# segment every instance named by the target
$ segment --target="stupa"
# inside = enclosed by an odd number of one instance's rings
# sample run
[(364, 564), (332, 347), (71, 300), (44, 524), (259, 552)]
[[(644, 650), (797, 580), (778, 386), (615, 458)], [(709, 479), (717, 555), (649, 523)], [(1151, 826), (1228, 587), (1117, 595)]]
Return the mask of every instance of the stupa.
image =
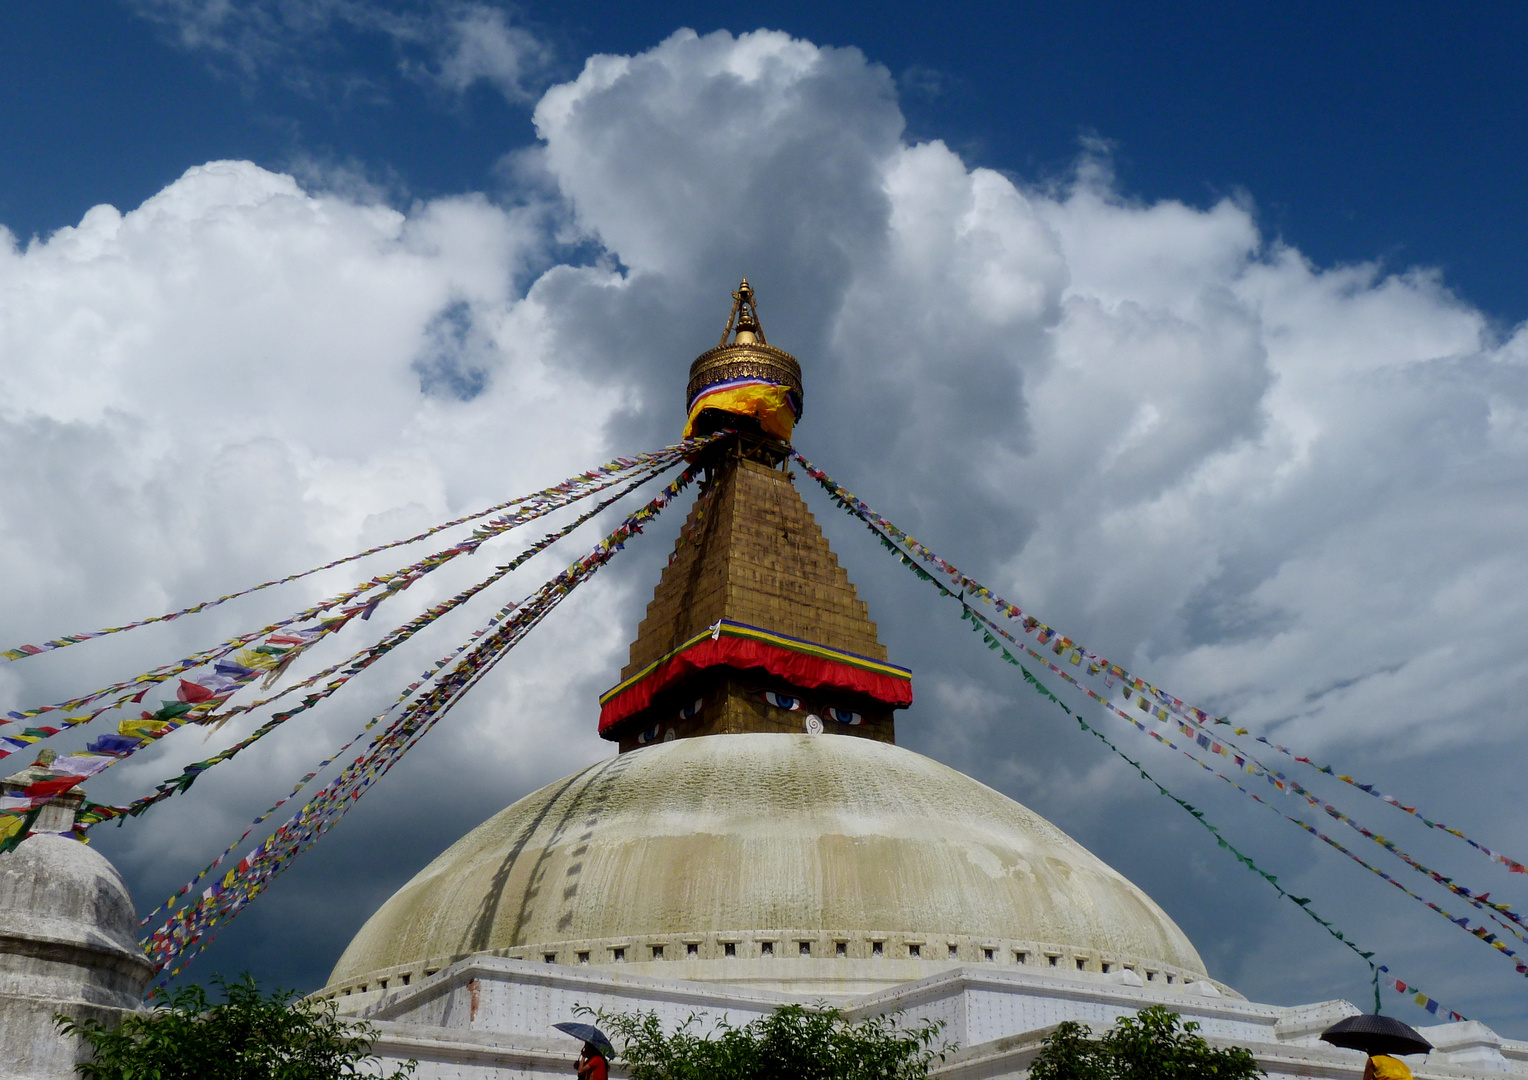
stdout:
[[(653, 1010), (672, 1023), (700, 1009), (741, 1022), (788, 1002), (832, 1001), (853, 1016), (895, 1011), (942, 1020), (961, 1050), (943, 1067), (950, 1077), (1022, 1076), (1048, 1025), (1074, 1018), (1105, 1028), (1117, 1016), (1162, 1003), (1200, 1022), (1211, 1040), (1251, 1046), (1271, 1075), (1359, 1076), (1363, 1057), (1315, 1041), (1322, 1028), (1357, 1009), (1344, 1001), (1289, 1008), (1253, 1004), (1210, 976), (1187, 936), (1151, 898), (1053, 825), (997, 791), (895, 743), (895, 712), (912, 702), (912, 672), (890, 661), (866, 608), (793, 484), (787, 451), (805, 399), (799, 362), (767, 340), (746, 278), (737, 291), (720, 343), (693, 362), (686, 393), (687, 433), (733, 432), (704, 451), (704, 480), (614, 686), (601, 697), (600, 732), (619, 752), (520, 800), (461, 838), (386, 902), (353, 938), (320, 995), (378, 1024), (382, 1053), (421, 1061), (419, 1076), (566, 1076), (576, 1047), (549, 1027), (579, 1006)], [(1429, 1038), (1443, 1049), (1451, 1037), (1429, 1028)], [(1478, 1033), (1455, 1034), (1465, 1053)]]
[[(72, 835), (76, 813), (85, 796), (75, 787), (39, 809), (29, 824), (30, 835), (12, 851), (0, 854), (0, 1080), (65, 1080), (74, 1076), (76, 1063), (89, 1060), (89, 1050), (79, 1038), (61, 1035), (55, 1016), (113, 1024), (138, 1010), (153, 967), (138, 946), (136, 911), (120, 874), (104, 857)], [(18, 797), (35, 783), (52, 780), (53, 751), (44, 750), (33, 765), (0, 781), (0, 795)]]

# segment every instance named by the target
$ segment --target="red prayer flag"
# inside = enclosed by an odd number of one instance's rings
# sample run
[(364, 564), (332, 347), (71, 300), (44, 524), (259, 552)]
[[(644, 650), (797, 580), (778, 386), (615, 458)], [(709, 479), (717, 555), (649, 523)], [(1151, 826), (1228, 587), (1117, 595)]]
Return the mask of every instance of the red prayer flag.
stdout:
[(81, 776), (70, 776), (38, 781), (28, 785), (25, 791), (25, 795), (32, 798), (49, 797), (65, 792), (83, 780)]
[(177, 692), (177, 697), (181, 702), (193, 704), (208, 700), (214, 696), (215, 691), (181, 678)]

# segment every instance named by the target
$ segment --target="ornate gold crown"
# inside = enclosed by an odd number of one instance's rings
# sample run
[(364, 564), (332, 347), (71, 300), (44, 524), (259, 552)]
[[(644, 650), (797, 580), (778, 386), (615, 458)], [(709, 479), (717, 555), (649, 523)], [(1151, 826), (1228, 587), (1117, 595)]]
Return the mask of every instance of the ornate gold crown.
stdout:
[[(732, 294), (734, 302), (718, 346), (702, 354), (692, 364), (686, 392), (686, 411), (690, 409), (699, 393), (716, 384), (744, 378), (760, 378), (787, 387), (794, 399), (796, 415), (799, 419), (803, 404), (803, 385), (799, 362), (790, 354), (767, 343), (758, 317), (753, 290), (744, 277), (738, 290)], [(728, 337), (735, 333), (734, 339), (729, 343)]]

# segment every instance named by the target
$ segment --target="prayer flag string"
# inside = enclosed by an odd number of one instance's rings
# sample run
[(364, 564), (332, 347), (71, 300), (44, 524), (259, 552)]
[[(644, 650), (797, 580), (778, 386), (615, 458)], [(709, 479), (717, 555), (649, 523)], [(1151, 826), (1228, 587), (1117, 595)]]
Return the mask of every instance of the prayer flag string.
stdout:
[[(157, 711), (119, 722), (116, 732), (96, 737), (84, 750), (56, 758), (48, 767), (53, 776), (35, 783), (19, 796), (0, 796), (0, 851), (11, 849), (25, 837), (20, 815), (123, 760), (188, 723), (209, 723), (217, 709), (239, 690), (263, 675), (267, 684), (281, 675), (300, 653), (359, 614), (366, 620), (380, 603), (395, 596), (423, 576), (468, 549), (459, 544), (395, 574), (383, 575), (342, 597), (352, 599), (381, 581), (384, 590), (375, 597), (364, 597), (314, 628), (296, 629), (285, 627), (256, 648), (244, 648), (228, 659), (232, 646), (181, 662), (185, 671), (215, 660), (213, 671), (189, 680), (181, 678), (175, 701), (164, 700)], [(471, 551), (481, 539), (501, 533), (594, 492), (592, 488), (503, 518), (475, 531)], [(130, 702), (141, 702), (151, 683), (87, 715), (66, 718), (58, 727), (40, 728), (41, 738), (86, 723), (107, 711)], [(22, 735), (36, 741), (40, 729), (27, 729)], [(14, 751), (2, 748), (9, 740), (0, 738), (0, 758)]]
[[(256, 631), (233, 638), (216, 647), (76, 698), (53, 704), (9, 712), (1, 723), (26, 720), (52, 711), (70, 711), (114, 693), (130, 690), (139, 695), (149, 687), (186, 671), (208, 664), (265, 636), (297, 624), (311, 621), (327, 611), (366, 597), (352, 608), (343, 609), (335, 622), (342, 624), (357, 615), (366, 620), (377, 604), (405, 590), (422, 577), (460, 555), (474, 553), (485, 541), (619, 483), (634, 470), (662, 465), (667, 467), (716, 437), (710, 437), (674, 445), (638, 458), (636, 466), (611, 470), (591, 470), (543, 492), (520, 499), (528, 508), (477, 527), (468, 539), (395, 572), (378, 575), (352, 589)], [(9, 745), (13, 737), (0, 737), (0, 757), (39, 740), (35, 738), (24, 739), (22, 747)], [(63, 720), (61, 729), (44, 729), (41, 738), (93, 718), (100, 710), (90, 716)], [(295, 642), (294, 646), (305, 647), (312, 642)], [(364, 596), (374, 590), (381, 590), (377, 596)], [(338, 627), (324, 627), (324, 633)]]
[[(633, 475), (655, 475), (721, 436), (713, 435), (619, 461), (635, 463), (591, 470), (536, 495), (523, 497), (520, 510), (477, 527), (468, 539), (398, 571), (377, 576), (355, 588), (253, 633), (234, 638), (218, 647), (70, 701), (9, 714), (12, 719), (25, 719), (56, 710), (70, 710), (116, 692), (122, 696), (92, 711), (0, 738), (0, 758), (126, 705), (139, 703), (154, 684), (210, 664), (214, 670), (179, 682), (175, 701), (161, 701), (159, 709), (119, 723), (116, 732), (99, 736), (83, 750), (59, 757), (47, 767), (50, 774), (15, 796), (0, 796), (0, 852), (9, 850), (26, 837), (25, 816), (30, 811), (188, 723), (206, 723), (231, 696), (262, 675), (268, 687), (303, 652), (359, 615), (365, 622), (380, 605), (459, 555), (473, 553), (487, 540), (617, 484)], [(303, 628), (296, 624), (317, 620), (319, 625)], [(337, 614), (320, 618), (325, 611), (338, 607)], [(246, 648), (262, 637), (266, 640), (254, 648)]]
[[(1317, 838), (1461, 928), (1513, 959), (1517, 972), (1528, 977), (1528, 964), (1486, 927), (1472, 926), (1467, 918), (1456, 917), (1433, 902), (1421, 896), (1302, 819), (1288, 815), (1201, 759), (1196, 753), (1182, 747), (1126, 711), (1112, 710), (1142, 733), (1181, 754), (1246, 795)], [(1512, 911), (1509, 905), (1490, 902), (1488, 894), (1477, 894), (1416, 860), (1392, 841), (1371, 832), (1344, 813), (1293, 783), (1279, 789), (1305, 798), (1309, 804), (1324, 811), (1375, 842), (1418, 871), (1486, 914), (1491, 920), (1518, 939), (1528, 941), (1519, 928), (1525, 925), (1523, 917)], [(980, 630), (989, 649), (1000, 650), (1005, 661), (1019, 663), (992, 634), (989, 629), (1019, 646), (1061, 678), (1070, 680), (1070, 673), (1016, 639), (988, 617), (965, 603), (959, 596), (963, 606), (962, 618), (971, 621), (975, 630)], [(1221, 746), (1183, 722), (1179, 723), (1180, 731), (1196, 745), (1220, 754)], [(909, 565), (911, 561), (884, 537), (883, 542)], [(1228, 755), (1240, 766), (1246, 766), (1248, 760), (1239, 754)], [(1092, 690), (1081, 687), (1090, 697), (1099, 698)], [(1503, 915), (1517, 926), (1509, 925), (1498, 915)], [(939, 586), (946, 595), (956, 595)]]
[[(146, 926), (161, 911), (173, 907), (178, 899), (192, 890), (223, 862), (249, 835), (258, 825), (267, 820), (334, 761), (338, 760), (357, 742), (380, 721), (384, 719), (417, 690), (437, 677), (441, 670), (493, 627), (521, 606), (519, 602), (511, 602), (503, 607), (490, 619), (485, 627), (472, 633), (466, 641), (421, 673), (417, 680), (409, 684), (386, 710), (369, 720), (353, 738), (328, 758), (298, 780), (290, 792), (253, 820), (247, 830), (195, 877), (153, 911), (140, 920), (140, 927)], [(85, 826), (133, 812), (133, 807), (107, 807), (87, 802), (82, 812), (77, 815), (77, 821), (84, 822)]]
[[(224, 862), (226, 858), (244, 842), (256, 827), (271, 817), (332, 763), (340, 758), (382, 719), (391, 713), (391, 708), (373, 718), (349, 741), (299, 779), (290, 792), (256, 817), (241, 835), (189, 882), (139, 921), (140, 928), (147, 926), (159, 913), (173, 907), (178, 898), (193, 890)], [(112, 807), (103, 808), (87, 803), (86, 812), (99, 809), (129, 812), (126, 808)], [(107, 814), (96, 817), (97, 821), (119, 815)], [(85, 816), (79, 815), (77, 821)]]
[[(1019, 623), (1035, 644), (1022, 640), (993, 623), (998, 632), (1116, 714), (1134, 722), (1136, 712), (1163, 723), (1172, 716), (1196, 729), (1195, 739), (1200, 745), (1266, 779), (1280, 791), (1289, 791), (1309, 799), (1324, 812), (1347, 823), (1405, 861), (1412, 861), (1383, 836), (1358, 826), (1346, 814), (1281, 771), (1271, 768), (1224, 736), (1201, 729), (1216, 725), (1229, 726), (1229, 722), (1189, 705), (1072, 641), (968, 576), (865, 504), (794, 450), (791, 455), (819, 482), (836, 503), (882, 534), (884, 544), (896, 551), (906, 548), (949, 580), (954, 595), (972, 599)], [(1481, 844), (1457, 829), (1431, 819), (1376, 788), (1260, 736), (1258, 742), (1397, 808), (1432, 828), (1447, 832), (1515, 873), (1528, 873), (1528, 866)], [(1521, 925), (1527, 925), (1506, 906), (1489, 902), (1488, 895), (1455, 885), (1452, 891), (1467, 899), (1474, 899)], [(1035, 646), (1046, 646), (1059, 660), (1052, 663)], [(1233, 727), (1236, 735), (1249, 735), (1246, 728)], [(936, 579), (915, 566), (918, 573)]]
[(1416, 987), (1394, 977), (1385, 965), (1378, 965), (1376, 973), (1384, 973), (1379, 975), (1380, 980), (1397, 992), (1410, 998), (1413, 1003), (1433, 1015), (1442, 1017), (1453, 1022), (1459, 1022), (1467, 1020), (1465, 1016), (1444, 1007), (1439, 1002), (1420, 991)]
[(653, 500), (629, 516), (586, 555), (552, 579), (502, 620), (497, 616), (484, 628), (486, 635), (426, 694), (419, 698), (372, 740), (369, 748), (277, 830), (184, 909), (171, 915), (143, 944), (161, 977), (150, 996), (157, 992), (211, 942), (215, 929), (241, 910), (301, 853), (313, 844), (473, 686), (566, 596), (600, 569), (635, 535), (694, 480), (700, 466), (694, 463)]
[[(513, 499), (432, 527), (413, 536), (385, 543), (313, 568), (274, 579), (175, 611), (92, 632), (68, 635), (40, 644), (24, 644), (0, 651), (0, 662), (10, 662), (56, 650), (85, 641), (197, 613), (250, 594), (301, 579), (396, 547), (409, 545), (454, 527), (498, 513), (525, 502), (563, 492), (576, 482), (590, 480), (600, 475), (624, 473), (638, 468), (654, 455), (638, 455), (632, 458), (617, 458), (553, 487)], [(674, 447), (656, 453), (667, 456)], [(697, 446), (707, 440), (693, 440)]]
[[(1300, 908), (1339, 942), (1365, 960), (1377, 977), (1380, 971), (1388, 972), (1388, 967), (1373, 963), (1374, 952), (1364, 950), (1312, 908), (1310, 899), (1289, 893), (1274, 876), (1225, 839), (1219, 827), (1209, 821), (1203, 811), (1174, 794), (1147, 772), (1141, 764), (1127, 755), (1105, 735), (1074, 712), (993, 637), (983, 631), (985, 643), (991, 651), (1000, 651), (1005, 661), (1019, 668), (1026, 683), (1072, 718), (1084, 732), (1092, 734), (1144, 779), (1189, 814), (1215, 837), (1218, 846), (1227, 851), (1248, 869), (1262, 877), (1281, 896)], [(978, 621), (979, 616), (963, 603), (962, 618), (971, 621), (974, 630), (984, 630)], [(1418, 992), (1418, 997), (1430, 1002), (1434, 1013), (1438, 1012), (1438, 1003)], [(1451, 1019), (1464, 1020), (1463, 1016), (1450, 1010), (1443, 1010)], [(1177, 747), (1148, 729), (1141, 729), (1170, 746)], [(934, 582), (945, 595), (960, 597)]]
[[(968, 605), (965, 596), (968, 591), (978, 595), (993, 596), (985, 587), (955, 572), (951, 575), (962, 591), (956, 592), (925, 571), (895, 543), (887, 533), (903, 538), (907, 536), (840, 487), (797, 452), (793, 451), (793, 455), (813, 477), (821, 483), (838, 504), (861, 518), (886, 547), (898, 556), (900, 561), (920, 578), (933, 585), (942, 594), (960, 600), (962, 607), (962, 618), (970, 620), (974, 629), (983, 633), (984, 640), (990, 650), (1000, 651), (1004, 660), (1019, 668), (1026, 682), (1039, 693), (1058, 706), (1076, 721), (1083, 730), (1094, 735), (1164, 795), (1171, 799), (1214, 835), (1219, 846), (1229, 851), (1245, 866), (1265, 879), (1280, 895), (1296, 904), (1338, 941), (1364, 959), (1377, 976), (1382, 970), (1388, 974), (1389, 968), (1373, 963), (1373, 953), (1361, 949), (1331, 923), (1311, 909), (1309, 898), (1296, 897), (1281, 886), (1275, 876), (1264, 870), (1225, 839), (1218, 828), (1209, 822), (1202, 811), (1173, 794), (1146, 772), (1141, 764), (1127, 756), (1101, 732), (1094, 728), (1073, 711), (1042, 683), (987, 630), (988, 626), (1011, 640), (1015, 640), (1000, 627)], [(1340, 845), (1319, 833), (1305, 823), (1270, 806), (1283, 816), (1323, 839), (1417, 899), (1422, 900), (1384, 873), (1372, 867)], [(1129, 714), (1115, 709), (1140, 730), (1186, 755), (1211, 772), (1216, 772), (1213, 768), (1143, 725)], [(1435, 1000), (1417, 991), (1415, 1001), (1435, 1014), (1441, 1012), (1452, 1019), (1463, 1020), (1463, 1016), (1451, 1010), (1442, 1009)], [(1037, 656), (1046, 666), (1066, 678), (1070, 675), (1043, 657)], [(1264, 805), (1270, 805), (1225, 776), (1220, 776)], [(1391, 977), (1386, 980), (1395, 984), (1402, 993), (1406, 991), (1407, 985)], [(936, 564), (953, 571), (949, 564), (939, 559)], [(1499, 943), (1488, 941), (1500, 950), (1511, 953)], [(1430, 907), (1446, 915), (1442, 909), (1422, 899)], [(1000, 598), (992, 597), (1001, 608), (1005, 603)], [(1024, 642), (1014, 642), (1033, 654)], [(1474, 936), (1488, 937), (1482, 930)], [(1184, 724), (1186, 733), (1193, 730)], [(966, 586), (976, 586), (971, 591)], [(1097, 700), (1098, 695), (1090, 693)]]
[[(153, 793), (125, 806), (88, 805), (75, 818), (81, 831), (102, 821), (140, 815), (151, 806), (189, 788), (208, 769), (237, 755), (296, 715), (316, 706), (377, 660), (450, 611), (454, 610), (659, 474), (662, 470), (649, 470), (619, 492), (556, 531), (548, 534), (509, 562), (497, 568), (488, 577), (392, 631), (378, 643), (273, 695), (214, 717), (220, 724), (236, 712), (250, 711), (333, 674), (343, 672), (318, 691), (303, 698), (296, 707), (277, 713), (245, 738), (208, 759), (187, 765), (179, 775), (160, 782)], [(449, 662), (449, 655), (400, 695), (399, 703)], [(453, 656), (459, 653), (487, 631), (479, 629)], [(502, 617), (516, 606), (511, 604), (496, 617)]]
[[(1258, 866), (1256, 862), (1225, 839), (1220, 829), (1209, 821), (1203, 811), (1175, 795), (1149, 774), (1139, 762), (1129, 757), (1101, 732), (1089, 724), (1074, 712), (1020, 663), (1015, 659), (1026, 683), (1073, 718), (1082, 730), (1093, 735), (1130, 766), (1146, 781), (1188, 813), (1215, 837), (1218, 846), (1227, 851), (1248, 869), (1260, 876), (1281, 896), (1297, 906), (1344, 946), (1358, 955), (1375, 972), (1389, 972), (1388, 966), (1374, 963), (1374, 953), (1363, 949), (1313, 909), (1309, 898), (1295, 896), (1284, 888), (1274, 875)], [(1443, 1010), (1449, 1019), (1462, 1021), (1468, 1018), (1451, 1010)], [(1418, 992), (1418, 996), (1432, 1003), (1431, 1012), (1439, 1013), (1438, 1003)]]
[[(1472, 926), (1467, 918), (1454, 916), (1437, 904), (1416, 893), (1384, 871), (1372, 865), (1342, 844), (1301, 819), (1287, 814), (1204, 761), (1200, 757), (1127, 714), (1125, 719), (1139, 731), (1170, 749), (1176, 750), (1213, 775), (1323, 842), (1470, 934), (1484, 941), (1512, 960), (1518, 973), (1528, 977), (1528, 964), (1486, 927)], [(1002, 631), (979, 613), (965, 605), (962, 617), (972, 622), (973, 629), (981, 632), (989, 648), (1001, 652), (1004, 659), (1010, 663), (1023, 667), (986, 628)], [(1423, 872), (1481, 910), (1498, 906), (1482, 903), (1465, 890), (1418, 863), (1390, 844), (1389, 849), (1406, 859), (1409, 865)], [(1488, 911), (1488, 916), (1520, 940), (1528, 940), (1524, 935)], [(1194, 730), (1186, 725), (1180, 725), (1186, 737), (1194, 738)], [(1067, 674), (1046, 663), (1061, 676)]]
[[(1457, 917), (1418, 894), (1301, 819), (1285, 814), (1143, 723), (1132, 711), (1126, 710), (1082, 682), (1068, 670), (966, 603), (965, 595), (986, 595), (1000, 611), (1008, 604), (979, 583), (955, 572), (963, 586), (958, 594), (940, 586), (943, 593), (960, 597), (966, 617), (983, 623), (1148, 736), (1184, 754), (1199, 765), (1313, 835), (1512, 960), (1518, 973), (1528, 977), (1528, 963), (1487, 927), (1471, 925), (1467, 918)], [(1389, 839), (1364, 827), (1338, 808), (1282, 774), (1275, 777), (1258, 762), (1177, 717), (1182, 730), (1195, 744), (1269, 780), (1280, 791), (1296, 794), (1390, 852), (1412, 868), (1484, 912), (1495, 923), (1520, 940), (1528, 940), (1516, 927), (1528, 927), (1528, 923), (1506, 904), (1491, 902), (1488, 893), (1478, 893), (1425, 866)], [(847, 497), (859, 506), (847, 506), (877, 534), (883, 544), (916, 569), (909, 558), (886, 533), (906, 536), (860, 501)], [(938, 565), (953, 571), (949, 563), (931, 552), (927, 552)], [(988, 635), (988, 646), (996, 650), (1001, 644)], [(1149, 713), (1155, 720), (1166, 721), (1167, 714)], [(1051, 650), (1064, 658), (1065, 650)], [(1502, 917), (1517, 925), (1510, 927)]]

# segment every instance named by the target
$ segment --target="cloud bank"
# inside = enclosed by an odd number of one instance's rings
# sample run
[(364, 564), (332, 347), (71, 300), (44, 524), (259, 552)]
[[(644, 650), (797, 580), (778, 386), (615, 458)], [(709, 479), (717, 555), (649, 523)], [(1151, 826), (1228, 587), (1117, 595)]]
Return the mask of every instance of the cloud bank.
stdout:
[[(1521, 765), (1528, 472), (1528, 332), (1499, 333), (1434, 272), (1364, 263), (1321, 268), (1262, 230), (1250, 204), (1140, 203), (1113, 183), (1106, 160), (1085, 152), (1069, 183), (1045, 187), (966, 164), (942, 142), (908, 143), (892, 77), (862, 55), (763, 31), (739, 36), (680, 32), (638, 57), (596, 56), (536, 104), (537, 146), (506, 150), (510, 190), (393, 208), (236, 161), (198, 165), (136, 210), (97, 206), (79, 223), (24, 246), (0, 236), (0, 543), (7, 645), (156, 613), (373, 544), (677, 436), (687, 362), (714, 341), (739, 274), (754, 282), (769, 338), (802, 358), (808, 391), (798, 446), (919, 538), (1064, 631), (1194, 703), (1309, 752), (1366, 768), (1490, 844), (1521, 835), (1524, 813), (1496, 793)], [(953, 628), (961, 625), (816, 500), (896, 659), (916, 668), (919, 696), (902, 740), (1034, 805), (1149, 889), (1201, 946), (1214, 972), (1258, 999), (1361, 995), (1366, 976), (1154, 800)], [(218, 966), (266, 962), (313, 986), (374, 904), (470, 824), (607, 749), (593, 737), (596, 692), (612, 682), (665, 553), (658, 538), (572, 601), (337, 832), (229, 931)], [(1212, 808), (1265, 862), (1369, 934), (1436, 997), (1510, 1030), (1528, 1019), (1505, 995), (1511, 968), (1382, 891), (1185, 764), (1157, 753), (1150, 766)], [(146, 899), (180, 883), (398, 682), (284, 733), (171, 805), (101, 840)], [(283, 606), (267, 597), (190, 622), (0, 668), (0, 706), (31, 706), (225, 635)], [(467, 32), (437, 71), (446, 84), (498, 78), (513, 97), (525, 84), (492, 36)], [(205, 749), (189, 731), (113, 781), (127, 797)], [(448, 646), (452, 630), (385, 670), (401, 677)], [(284, 609), (356, 575), (341, 571), (290, 595)], [(304, 958), (266, 960), (278, 937)]]

